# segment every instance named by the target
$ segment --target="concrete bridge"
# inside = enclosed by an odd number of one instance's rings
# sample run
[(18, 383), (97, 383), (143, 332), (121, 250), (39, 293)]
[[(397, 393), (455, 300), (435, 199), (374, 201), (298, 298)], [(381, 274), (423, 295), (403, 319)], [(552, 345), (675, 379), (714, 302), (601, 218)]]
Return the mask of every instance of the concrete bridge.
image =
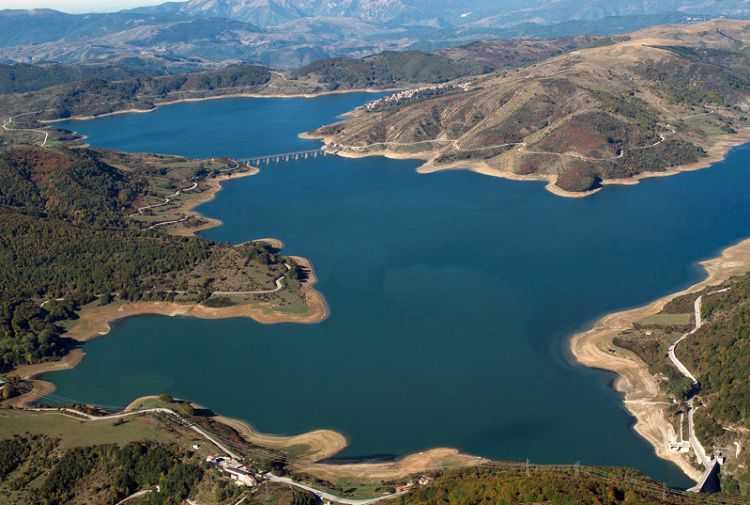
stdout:
[(315, 149), (289, 152), (258, 156), (237, 160), (252, 166), (269, 165), (273, 163), (287, 162), (297, 160), (302, 160), (316, 158), (320, 156), (325, 156), (330, 154), (323, 147)]

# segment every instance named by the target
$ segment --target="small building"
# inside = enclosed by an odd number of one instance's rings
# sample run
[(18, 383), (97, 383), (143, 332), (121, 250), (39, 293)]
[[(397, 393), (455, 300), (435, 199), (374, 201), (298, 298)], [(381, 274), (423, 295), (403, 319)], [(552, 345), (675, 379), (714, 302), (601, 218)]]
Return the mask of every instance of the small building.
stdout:
[(418, 484), (421, 486), (426, 486), (432, 483), (434, 479), (431, 477), (426, 475), (422, 475), (418, 480)]
[(229, 474), (231, 479), (238, 485), (250, 487), (254, 487), (257, 483), (256, 479), (251, 475), (245, 471), (239, 468), (227, 467), (223, 467), (224, 471)]
[(206, 459), (207, 463), (214, 465), (222, 471), (228, 474), (233, 481), (238, 485), (252, 487), (257, 486), (258, 480), (252, 474), (250, 469), (249, 469), (240, 462), (233, 459), (221, 456), (207, 456)]
[(396, 486), (395, 491), (396, 489), (396, 493), (403, 493), (408, 491), (414, 487), (414, 481), (410, 481), (406, 483), (398, 486)]

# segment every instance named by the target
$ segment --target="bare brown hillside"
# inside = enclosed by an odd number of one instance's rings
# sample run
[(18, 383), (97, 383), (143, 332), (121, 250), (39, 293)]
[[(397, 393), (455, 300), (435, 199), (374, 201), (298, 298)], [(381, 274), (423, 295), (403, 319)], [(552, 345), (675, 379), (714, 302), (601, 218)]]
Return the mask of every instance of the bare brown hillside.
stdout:
[(550, 180), (550, 189), (567, 194), (585, 194), (609, 182), (629, 182), (641, 177), (704, 166), (724, 155), (729, 144), (743, 139), (750, 109), (750, 22), (722, 20), (687, 26), (664, 26), (638, 32), (613, 44), (576, 50), (518, 70), (499, 72), (405, 95), (395, 96), (353, 113), (344, 123), (321, 128), (312, 135), (324, 138), (329, 147), (345, 155), (385, 154), (426, 160), (422, 171), (467, 167), (491, 175)]

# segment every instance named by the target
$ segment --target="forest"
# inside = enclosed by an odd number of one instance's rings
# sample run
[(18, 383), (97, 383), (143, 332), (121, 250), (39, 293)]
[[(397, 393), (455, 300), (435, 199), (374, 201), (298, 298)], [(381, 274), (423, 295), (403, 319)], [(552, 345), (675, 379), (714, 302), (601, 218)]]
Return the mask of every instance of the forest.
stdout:
[(240, 288), (255, 289), (283, 270), (284, 261), (269, 245), (250, 243), (237, 248), (212, 243), (198, 237), (178, 237), (146, 229), (128, 216), (134, 212), (134, 204), (149, 187), (148, 172), (124, 172), (102, 161), (98, 153), (84, 149), (48, 149), (22, 147), (0, 152), (0, 322), (0, 373), (22, 364), (30, 364), (61, 357), (72, 344), (62, 337), (64, 330), (62, 323), (75, 318), (82, 305), (97, 301), (106, 305), (115, 297), (121, 300), (158, 300), (200, 302), (210, 296), (212, 286), (221, 281), (220, 275), (244, 283)]
[(669, 492), (663, 486), (632, 470), (578, 467), (534, 466), (492, 464), (472, 469), (447, 472), (440, 476), (429, 486), (420, 488), (402, 498), (403, 505), (505, 505), (528, 504), (571, 505), (681, 505), (715, 503), (706, 501), (706, 497), (690, 496)]

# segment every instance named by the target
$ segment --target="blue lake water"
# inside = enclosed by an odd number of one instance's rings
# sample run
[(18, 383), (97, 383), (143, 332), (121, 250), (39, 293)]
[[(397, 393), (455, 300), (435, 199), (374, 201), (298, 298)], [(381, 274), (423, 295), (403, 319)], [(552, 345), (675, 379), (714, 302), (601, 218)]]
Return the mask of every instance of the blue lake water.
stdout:
[[(704, 275), (697, 263), (750, 234), (749, 170), (750, 148), (742, 147), (711, 169), (653, 180), (632, 187), (610, 187), (587, 199), (563, 199), (545, 192), (542, 184), (513, 182), (460, 171), (418, 176), (415, 162), (374, 158), (355, 160), (328, 157), (271, 166), (255, 177), (235, 180), (200, 211), (225, 223), (205, 233), (206, 238), (233, 243), (270, 236), (284, 240), (287, 252), (312, 259), (333, 314), (323, 324), (262, 326), (246, 319), (213, 321), (152, 316), (135, 317), (115, 323), (110, 335), (85, 345), (87, 357), (76, 369), (49, 375), (60, 395), (81, 401), (119, 405), (141, 395), (165, 392), (194, 400), (224, 414), (247, 420), (262, 431), (289, 434), (328, 427), (346, 433), (351, 443), (341, 457), (401, 454), (444, 445), (489, 457), (547, 463), (575, 463), (633, 466), (676, 487), (690, 484), (676, 467), (657, 458), (649, 445), (635, 433), (620, 396), (609, 387), (613, 376), (572, 363), (567, 339), (605, 313), (644, 303), (693, 283)], [(355, 94), (313, 99), (255, 99), (214, 101), (169, 106), (149, 114), (119, 116), (69, 124), (99, 146), (195, 156), (248, 156), (313, 147), (317, 143), (298, 139), (296, 134), (328, 122), (371, 97)]]

